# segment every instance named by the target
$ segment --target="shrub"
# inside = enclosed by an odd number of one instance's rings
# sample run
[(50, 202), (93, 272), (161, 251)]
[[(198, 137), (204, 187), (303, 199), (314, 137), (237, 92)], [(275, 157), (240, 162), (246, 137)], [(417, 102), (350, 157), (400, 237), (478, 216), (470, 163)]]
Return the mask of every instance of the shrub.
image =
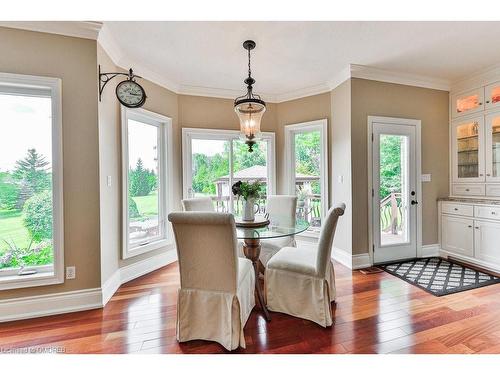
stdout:
[(52, 213), (52, 195), (50, 191), (43, 191), (45, 192), (37, 193), (26, 201), (23, 207), (23, 222), (35, 242), (45, 239), (52, 239), (52, 226), (53, 222)]
[(129, 218), (135, 218), (140, 217), (140, 213), (139, 213), (137, 205), (135, 201), (131, 198), (129, 200)]

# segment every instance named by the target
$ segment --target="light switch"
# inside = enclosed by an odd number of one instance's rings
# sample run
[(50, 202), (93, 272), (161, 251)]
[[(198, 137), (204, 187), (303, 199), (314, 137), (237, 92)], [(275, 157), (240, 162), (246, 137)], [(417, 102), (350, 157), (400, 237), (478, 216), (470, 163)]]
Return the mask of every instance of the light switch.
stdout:
[(111, 176), (107, 176), (107, 186), (110, 187), (111, 187), (112, 181)]
[(339, 175), (338, 177), (338, 181), (339, 183), (343, 183), (344, 181), (344, 176), (343, 175)]
[(422, 174), (421, 177), (421, 181), (424, 182), (430, 182), (431, 180), (431, 174)]

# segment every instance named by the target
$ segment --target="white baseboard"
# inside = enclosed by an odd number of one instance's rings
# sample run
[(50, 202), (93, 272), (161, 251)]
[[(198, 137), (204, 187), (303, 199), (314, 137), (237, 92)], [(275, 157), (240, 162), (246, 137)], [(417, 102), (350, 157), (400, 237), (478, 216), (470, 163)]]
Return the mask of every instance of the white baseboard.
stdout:
[(486, 270), (491, 271), (496, 273), (500, 273), (500, 269), (499, 265), (485, 261), (470, 257), (461, 255), (446, 251), (447, 250), (440, 249), (439, 252), (441, 257), (447, 258), (448, 257), (454, 258), (468, 264), (475, 265)]
[(332, 251), (332, 258), (343, 265), (349, 268), (350, 269), (352, 269), (352, 254), (342, 249), (333, 246)]
[(352, 256), (352, 269), (356, 270), (365, 268), (373, 266), (372, 265), (370, 255), (369, 253), (365, 253), (361, 254), (356, 254)]
[(176, 249), (171, 249), (166, 252), (124, 267), (118, 270), (107, 280), (103, 284), (101, 288), (88, 289), (19, 298), (0, 300), (0, 322), (11, 321), (66, 313), (101, 308), (110, 300), (118, 288), (124, 283), (153, 271), (169, 264), (177, 260)]
[(95, 288), (66, 292), (35, 296), (10, 299), (0, 301), (0, 322), (18, 320), (59, 314), (93, 309), (102, 307), (102, 295), (101, 288)]
[(102, 289), (103, 301), (103, 307), (109, 301), (120, 286), (125, 283), (139, 277), (172, 263), (177, 260), (177, 256), (176, 249), (170, 249), (168, 251), (118, 269), (107, 281), (103, 283)]
[(355, 270), (364, 268), (372, 266), (369, 253), (356, 254), (352, 255), (352, 254), (340, 248), (334, 247), (332, 250), (332, 258), (338, 262), (351, 269)]
[(421, 249), (418, 251), (417, 249), (417, 256), (421, 258), (424, 257), (438, 257), (440, 254), (440, 245), (438, 244), (432, 244), (428, 245), (422, 245)]

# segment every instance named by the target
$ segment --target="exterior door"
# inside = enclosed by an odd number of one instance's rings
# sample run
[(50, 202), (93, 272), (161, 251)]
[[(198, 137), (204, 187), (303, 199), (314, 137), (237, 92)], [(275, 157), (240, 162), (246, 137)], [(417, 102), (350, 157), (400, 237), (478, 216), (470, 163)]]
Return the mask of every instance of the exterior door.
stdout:
[(372, 216), (374, 263), (382, 263), (395, 260), (407, 259), (416, 257), (417, 241), (417, 210), (416, 151), (416, 126), (392, 123), (380, 123), (374, 122), (372, 126), (373, 135), (372, 158)]

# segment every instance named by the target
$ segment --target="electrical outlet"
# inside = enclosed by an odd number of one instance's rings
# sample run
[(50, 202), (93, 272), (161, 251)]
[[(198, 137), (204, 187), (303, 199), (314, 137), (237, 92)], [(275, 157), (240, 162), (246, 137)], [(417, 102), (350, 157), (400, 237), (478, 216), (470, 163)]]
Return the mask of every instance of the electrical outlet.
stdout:
[(69, 266), (67, 267), (66, 268), (66, 279), (75, 279), (76, 277), (76, 267), (74, 266)]

